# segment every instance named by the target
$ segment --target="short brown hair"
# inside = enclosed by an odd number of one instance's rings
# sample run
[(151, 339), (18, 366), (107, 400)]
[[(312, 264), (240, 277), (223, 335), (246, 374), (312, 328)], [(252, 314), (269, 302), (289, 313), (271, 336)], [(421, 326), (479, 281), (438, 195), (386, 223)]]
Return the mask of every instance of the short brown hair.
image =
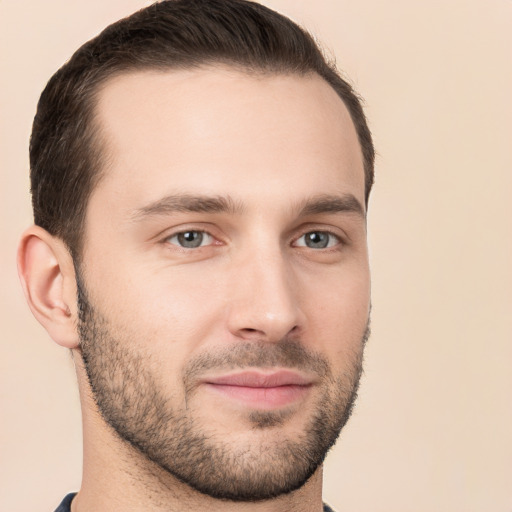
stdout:
[(359, 98), (350, 85), (340, 75), (333, 63), (328, 62), (311, 36), (291, 20), (259, 4), (243, 0), (168, 0), (155, 3), (111, 25), (76, 51), (69, 61), (54, 74), (41, 95), (34, 121), (30, 145), (31, 187), (35, 223), (65, 241), (75, 259), (81, 254), (81, 238), (88, 198), (101, 175), (102, 159), (102, 141), (94, 122), (94, 110), (96, 95), (100, 85), (113, 76), (127, 71), (149, 69), (186, 69), (208, 64), (222, 63), (253, 71), (274, 74), (318, 74), (330, 84), (344, 102), (349, 111), (357, 132), (362, 152), (365, 174), (365, 198), (367, 202), (374, 177), (374, 149), (372, 139)]

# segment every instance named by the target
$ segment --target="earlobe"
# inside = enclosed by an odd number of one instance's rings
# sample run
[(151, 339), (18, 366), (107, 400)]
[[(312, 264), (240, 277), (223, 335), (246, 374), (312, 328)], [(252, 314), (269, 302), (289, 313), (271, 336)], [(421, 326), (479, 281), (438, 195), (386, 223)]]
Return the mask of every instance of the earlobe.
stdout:
[(76, 348), (79, 343), (76, 325), (76, 283), (73, 263), (70, 253), (63, 242), (38, 226), (33, 226), (25, 231), (19, 244), (17, 261), (18, 265), (18, 271), (27, 302), (36, 319), (42, 324), (56, 343), (67, 348)]

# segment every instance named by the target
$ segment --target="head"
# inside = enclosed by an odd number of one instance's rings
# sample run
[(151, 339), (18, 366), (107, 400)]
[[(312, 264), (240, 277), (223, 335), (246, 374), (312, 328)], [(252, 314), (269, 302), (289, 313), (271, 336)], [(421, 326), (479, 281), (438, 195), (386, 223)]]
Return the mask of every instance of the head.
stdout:
[[(350, 414), (356, 394), (368, 329), (370, 300), (365, 214), (373, 177), (373, 145), (360, 103), (350, 86), (326, 60), (311, 37), (291, 21), (258, 4), (235, 0), (161, 1), (113, 25), (79, 49), (49, 82), (39, 101), (31, 142), (31, 175), (35, 221), (51, 247), (53, 239), (62, 242), (54, 252), (64, 263), (47, 275), (60, 276), (50, 301), (69, 317), (67, 342), (83, 365), (86, 382), (106, 428), (137, 451), (146, 462), (201, 493), (217, 498), (239, 501), (264, 500), (297, 490), (315, 474)], [(20, 256), (22, 278), (36, 258)], [(56, 298), (61, 290), (72, 289), (76, 300)], [(62, 270), (70, 260), (73, 272)]]

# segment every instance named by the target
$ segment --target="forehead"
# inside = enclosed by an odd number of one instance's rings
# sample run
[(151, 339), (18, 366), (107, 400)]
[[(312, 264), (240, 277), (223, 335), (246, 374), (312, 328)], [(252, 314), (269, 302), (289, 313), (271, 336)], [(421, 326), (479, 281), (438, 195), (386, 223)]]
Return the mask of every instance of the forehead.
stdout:
[(91, 208), (97, 195), (104, 207), (107, 199), (111, 208), (136, 208), (163, 195), (179, 193), (225, 194), (248, 202), (275, 195), (274, 200), (283, 199), (283, 184), (289, 183), (285, 194), (297, 202), (306, 193), (353, 193), (364, 205), (364, 180), (363, 161), (355, 129), (345, 105), (330, 86), (318, 76), (251, 74), (230, 68), (212, 67), (191, 70), (145, 71), (123, 74), (108, 81), (99, 92), (96, 117), (104, 142), (107, 164), (100, 182), (91, 199)]

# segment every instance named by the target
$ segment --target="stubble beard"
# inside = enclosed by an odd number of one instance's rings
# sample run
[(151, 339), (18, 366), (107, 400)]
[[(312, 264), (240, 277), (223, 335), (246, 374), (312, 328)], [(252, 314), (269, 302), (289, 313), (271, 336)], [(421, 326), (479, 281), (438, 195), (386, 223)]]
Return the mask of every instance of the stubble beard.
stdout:
[[(78, 282), (79, 330), (83, 362), (95, 402), (103, 418), (118, 437), (139, 451), (143, 457), (193, 489), (214, 498), (239, 502), (263, 501), (291, 492), (303, 486), (319, 467), (349, 418), (355, 402), (362, 369), (362, 353), (370, 331), (367, 326), (358, 352), (353, 354), (341, 375), (333, 376), (327, 361), (319, 355), (309, 352), (296, 340), (284, 340), (277, 344), (241, 343), (225, 352), (208, 353), (191, 361), (183, 370), (183, 382), (187, 407), (176, 407), (157, 381), (146, 356), (132, 352), (133, 340), (114, 336), (107, 320), (88, 303), (83, 285)], [(196, 391), (194, 384), (197, 376), (209, 369), (289, 367), (313, 372), (321, 378), (319, 398), (311, 406), (311, 413), (302, 432), (293, 439), (284, 438), (279, 431), (281, 425), (293, 420), (293, 411), (254, 411), (247, 416), (248, 430), (258, 432), (252, 441), (237, 447), (228, 431), (221, 434), (209, 431), (197, 420), (197, 409), (189, 406)]]

